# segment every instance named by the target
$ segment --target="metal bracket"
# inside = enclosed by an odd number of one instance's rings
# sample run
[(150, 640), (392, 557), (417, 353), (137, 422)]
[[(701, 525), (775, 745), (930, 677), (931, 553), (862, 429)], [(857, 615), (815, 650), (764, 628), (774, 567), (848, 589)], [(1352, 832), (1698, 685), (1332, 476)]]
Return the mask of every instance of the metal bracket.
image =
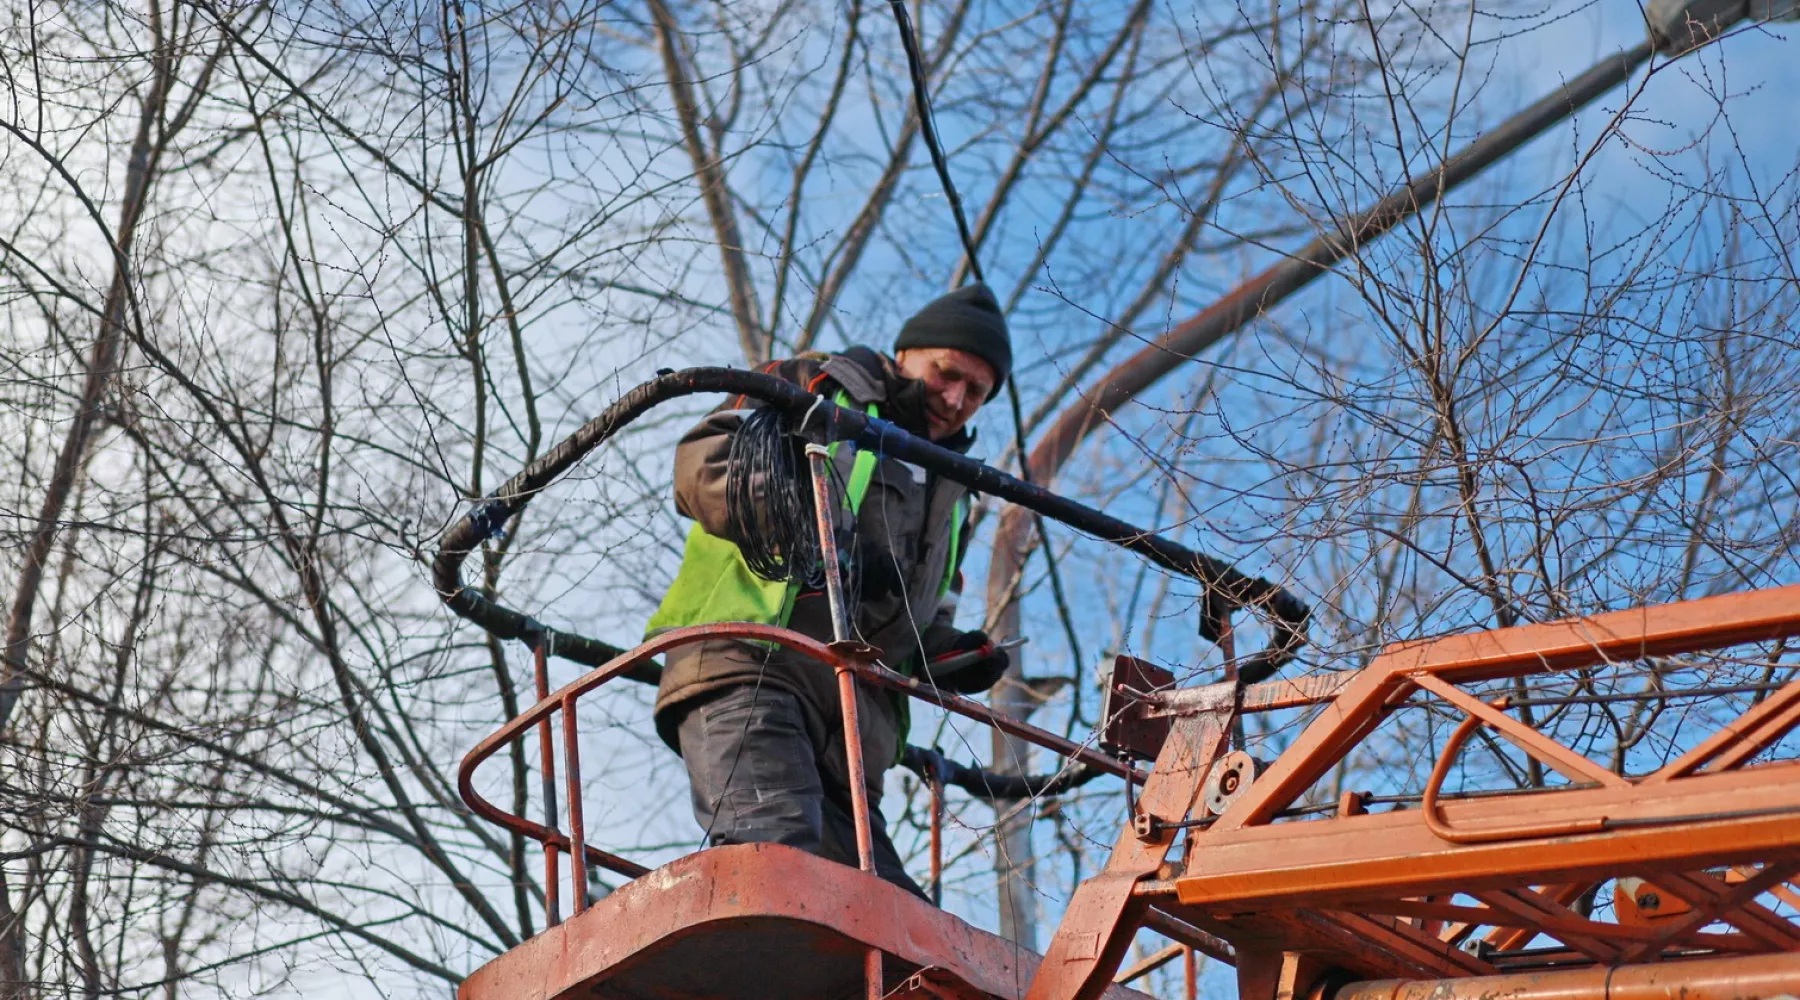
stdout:
[(875, 664), (883, 654), (883, 649), (858, 640), (845, 639), (829, 643), (826, 648), (842, 658), (866, 664)]
[(1234, 707), (1237, 702), (1239, 687), (1230, 681), (1201, 686), (1148, 693), (1143, 700), (1147, 706), (1146, 714), (1152, 718), (1189, 716), (1222, 711)]

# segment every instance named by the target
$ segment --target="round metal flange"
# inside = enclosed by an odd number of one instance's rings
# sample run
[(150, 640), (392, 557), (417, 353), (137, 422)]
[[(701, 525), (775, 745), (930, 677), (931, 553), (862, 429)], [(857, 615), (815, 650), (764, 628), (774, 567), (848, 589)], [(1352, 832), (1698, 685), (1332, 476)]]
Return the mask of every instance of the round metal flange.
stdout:
[(1245, 751), (1239, 750), (1230, 753), (1217, 761), (1210, 772), (1206, 783), (1205, 806), (1208, 813), (1214, 816), (1222, 815), (1230, 806), (1248, 790), (1261, 768), (1258, 762)]

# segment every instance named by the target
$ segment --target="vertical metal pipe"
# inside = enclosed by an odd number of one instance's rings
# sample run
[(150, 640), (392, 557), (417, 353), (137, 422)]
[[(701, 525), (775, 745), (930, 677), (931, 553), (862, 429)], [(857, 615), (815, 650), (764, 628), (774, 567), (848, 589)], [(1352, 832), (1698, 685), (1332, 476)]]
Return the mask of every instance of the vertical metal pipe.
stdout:
[[(558, 813), (556, 797), (554, 739), (550, 720), (548, 716), (537, 725), (541, 766), (541, 791), (544, 825), (552, 831), (558, 830)], [(558, 845), (547, 841), (544, 845), (545, 859), (544, 891), (547, 927), (560, 925), (560, 862)], [(534, 677), (536, 697), (540, 702), (549, 696), (546, 640), (540, 632), (533, 643), (534, 659)]]
[(547, 926), (554, 927), (561, 923), (560, 904), (560, 849), (554, 842), (546, 842), (544, 846), (545, 856), (545, 905)]
[(574, 913), (579, 915), (588, 908), (588, 875), (580, 778), (580, 766), (578, 734), (573, 696), (563, 699), (561, 707), (566, 779), (565, 783), (570, 815), (570, 855)]
[(808, 444), (806, 450), (810, 471), (815, 510), (815, 525), (818, 535), (821, 560), (832, 623), (833, 641), (841, 642), (850, 638), (847, 608), (840, 573), (835, 527), (836, 507), (832, 504), (828, 467), (830, 452), (824, 445)]
[(929, 807), (930, 861), (930, 893), (933, 904), (941, 907), (942, 895), (942, 831), (944, 804), (944, 784), (935, 777), (927, 777), (926, 783), (930, 796)]
[(1183, 958), (1183, 969), (1184, 995), (1187, 1000), (1197, 1000), (1197, 983), (1198, 963), (1195, 950), (1191, 947), (1184, 947), (1182, 952)]
[(879, 948), (871, 948), (866, 952), (864, 968), (866, 987), (866, 1000), (883, 1000), (885, 993), (884, 987), (883, 954)]
[(845, 732), (847, 764), (851, 783), (851, 795), (859, 864), (863, 871), (873, 873), (872, 835), (857, 708), (857, 698), (854, 676), (847, 667), (839, 666), (836, 671)]
[[(850, 640), (847, 610), (839, 570), (839, 558), (834, 525), (836, 508), (832, 503), (828, 466), (829, 451), (823, 446), (810, 443), (806, 449), (810, 467), (820, 553), (835, 643)], [(859, 864), (863, 871), (874, 872), (872, 842), (854, 673), (845, 664), (836, 668), (858, 852)]]
[[(834, 643), (850, 640), (848, 616), (840, 573), (835, 527), (836, 506), (832, 502), (828, 468), (829, 450), (822, 445), (808, 444), (806, 450), (810, 468), (820, 555), (832, 623)], [(865, 872), (874, 873), (872, 834), (859, 724), (855, 676), (841, 661), (835, 668), (844, 732), (844, 739), (859, 866)], [(868, 1000), (880, 1000), (884, 994), (881, 950), (872, 948), (865, 956), (865, 980)]]

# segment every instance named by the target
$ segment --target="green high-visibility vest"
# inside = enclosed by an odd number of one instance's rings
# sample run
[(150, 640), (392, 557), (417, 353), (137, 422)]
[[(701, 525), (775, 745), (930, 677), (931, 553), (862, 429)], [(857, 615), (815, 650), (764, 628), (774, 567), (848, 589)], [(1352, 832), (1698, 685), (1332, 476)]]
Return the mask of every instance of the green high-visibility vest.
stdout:
[[(800, 587), (796, 583), (766, 580), (750, 570), (737, 544), (707, 532), (696, 522), (687, 536), (682, 563), (676, 578), (646, 627), (646, 639), (669, 629), (721, 622), (746, 622), (787, 626)], [(854, 519), (870, 486), (878, 456), (866, 450), (856, 450), (847, 484), (845, 504)], [(941, 598), (950, 590), (959, 560), (963, 522), (967, 512), (967, 496), (957, 500), (952, 517), (950, 554), (938, 593)], [(848, 407), (852, 402), (842, 390), (834, 398), (838, 406)], [(872, 403), (864, 411), (871, 417), (879, 417), (878, 407)], [(835, 442), (829, 447), (834, 458), (842, 442)]]

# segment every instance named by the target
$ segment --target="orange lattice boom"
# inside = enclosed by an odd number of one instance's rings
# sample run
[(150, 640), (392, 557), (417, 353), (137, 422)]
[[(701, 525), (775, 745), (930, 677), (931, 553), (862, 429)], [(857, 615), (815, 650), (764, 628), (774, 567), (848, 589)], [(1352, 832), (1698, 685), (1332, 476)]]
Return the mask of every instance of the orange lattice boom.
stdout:
[[(1231, 943), (1244, 1000), (1334, 996), (1339, 1000), (1403, 996), (1769, 996), (1800, 991), (1800, 929), (1789, 915), (1800, 901), (1790, 881), (1800, 868), (1800, 761), (1752, 763), (1800, 723), (1800, 680), (1779, 688), (1657, 771), (1623, 777), (1467, 690), (1485, 683), (1655, 656), (1669, 656), (1800, 635), (1800, 587), (1786, 587), (1557, 622), (1397, 645), (1362, 670), (1294, 685), (1258, 685), (1240, 703), (1229, 684), (1143, 695), (1142, 700), (1172, 721), (1130, 827), (1122, 831), (1105, 871), (1078, 887), (1028, 998), (1044, 1000), (1097, 996), (1138, 928), (1147, 925), (1206, 946), (1212, 936)], [(1290, 810), (1407, 699), (1422, 691), (1465, 716), (1441, 750), (1417, 808), (1367, 815), (1352, 794), (1331, 814), (1307, 818)], [(1443, 781), (1472, 731), (1487, 726), (1571, 784), (1502, 797), (1443, 796)], [(1235, 712), (1321, 701), (1321, 713), (1264, 773), (1225, 751)], [(1607, 882), (1615, 885), (1615, 920), (1602, 920), (1572, 905)], [(1183, 832), (1181, 857), (1169, 857)]]
[[(463, 986), (462, 998), (898, 996), (1051, 1000), (1141, 996), (1113, 982), (1122, 955), (1142, 927), (1235, 965), (1243, 1000), (1745, 999), (1800, 993), (1800, 892), (1800, 761), (1758, 760), (1800, 724), (1800, 680), (1781, 686), (1653, 772), (1624, 777), (1519, 719), (1508, 702), (1471, 692), (1492, 682), (1800, 636), (1800, 587), (1788, 587), (1394, 646), (1365, 669), (1249, 685), (1166, 686), (1152, 667), (1128, 661), (1117, 671), (1104, 746), (1155, 757), (1148, 776), (1120, 760), (999, 716), (975, 702), (924, 690), (843, 644), (825, 644), (770, 626), (720, 625), (659, 637), (541, 700), (471, 752), (462, 769), (462, 792), (476, 811), (545, 845), (550, 906), (555, 913), (560, 856), (572, 855), (570, 886), (585, 887), (587, 864), (604, 865), (636, 881), (593, 905), (577, 890), (573, 917), (483, 968)], [(723, 632), (781, 642), (846, 675), (923, 698), (1143, 785), (1104, 871), (1080, 885), (1043, 961), (861, 872), (776, 846), (704, 850), (653, 872), (583, 842), (576, 701), (660, 650)], [(1463, 715), (1439, 751), (1416, 807), (1370, 815), (1354, 793), (1330, 809), (1295, 810), (1302, 798), (1416, 694)], [(550, 758), (552, 718), (561, 715), (571, 833), (505, 813), (473, 792), (473, 771), (502, 746), (536, 729)], [(1471, 734), (1485, 726), (1567, 780), (1567, 785), (1488, 796), (1441, 791)], [(1228, 743), (1241, 715), (1314, 706), (1318, 715), (1266, 770)], [(1584, 902), (1610, 884), (1612, 919)]]

